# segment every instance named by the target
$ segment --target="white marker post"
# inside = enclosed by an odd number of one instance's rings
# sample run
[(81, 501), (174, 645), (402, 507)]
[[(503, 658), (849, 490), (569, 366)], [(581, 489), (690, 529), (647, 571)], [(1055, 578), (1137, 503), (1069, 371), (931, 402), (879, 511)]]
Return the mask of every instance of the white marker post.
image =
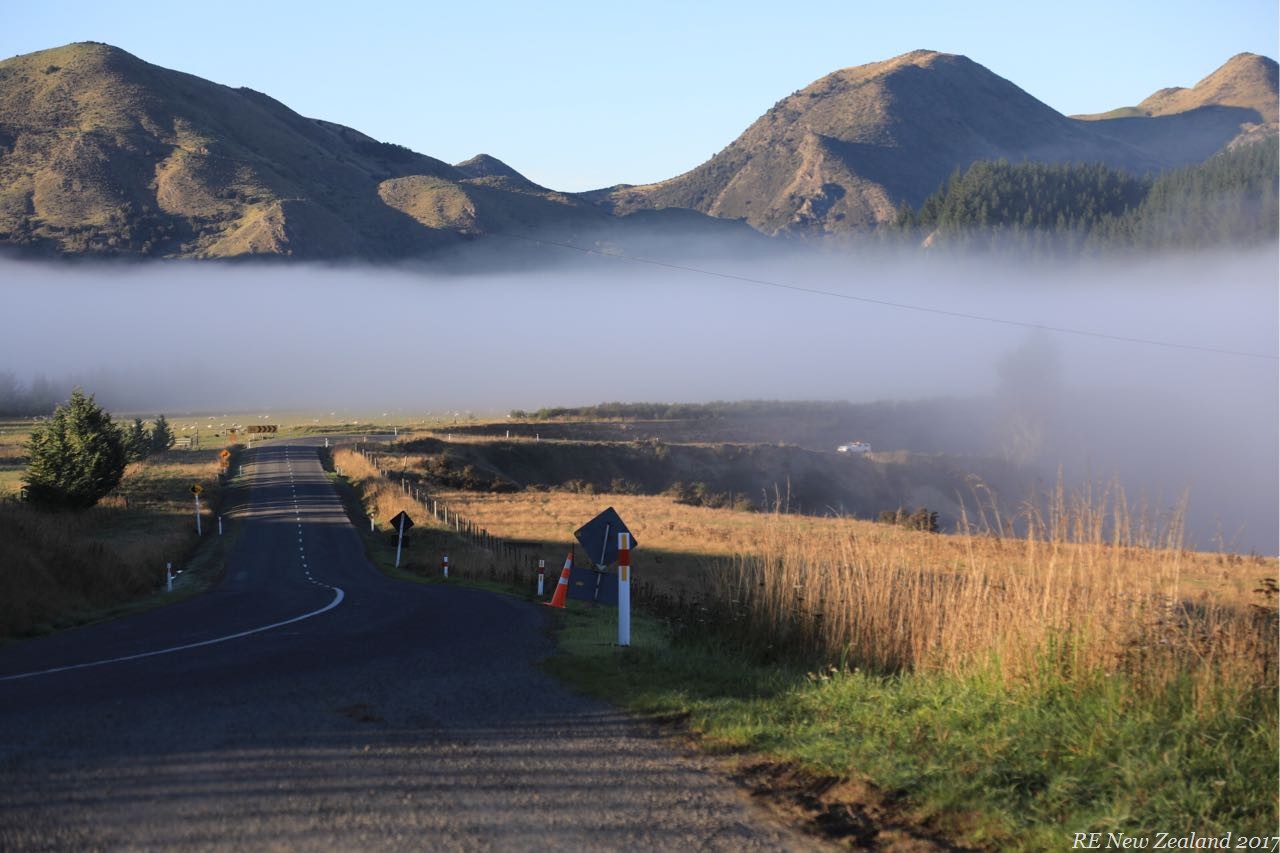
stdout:
[(630, 534), (622, 531), (618, 536), (618, 645), (624, 647), (630, 645)]
[(173, 582), (172, 563), (167, 561), (166, 566), (166, 574), (167, 592), (173, 592)]
[(544, 594), (545, 568), (545, 559), (539, 559), (538, 563), (537, 578), (537, 595), (540, 599)]
[(223, 535), (223, 525), (222, 516), (218, 515), (217, 519), (218, 523), (218, 535), (221, 536)]
[(403, 511), (400, 515), (398, 532), (397, 547), (395, 563), (396, 568), (400, 566), (402, 545), (404, 533), (404, 526), (407, 516)]
[(370, 523), (370, 531), (371, 533), (375, 531), (375, 518), (371, 513), (369, 517)]
[(198, 537), (202, 535), (200, 497), (198, 491), (195, 495), (195, 518)]
[(443, 576), (446, 580), (449, 576), (449, 558), (447, 554), (444, 554), (442, 560), (442, 566)]

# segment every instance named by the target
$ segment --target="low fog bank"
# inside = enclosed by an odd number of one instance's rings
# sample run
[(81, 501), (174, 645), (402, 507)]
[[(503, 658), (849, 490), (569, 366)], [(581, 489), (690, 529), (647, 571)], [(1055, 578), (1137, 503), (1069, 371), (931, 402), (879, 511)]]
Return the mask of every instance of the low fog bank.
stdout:
[[(319, 408), (421, 411), (530, 409), (604, 401), (775, 399), (911, 400), (936, 397), (981, 398), (992, 411), (981, 436), (966, 419), (935, 425), (932, 449), (1002, 455), (1052, 472), (1061, 463), (1071, 478), (1121, 476), (1130, 496), (1171, 504), (1190, 487), (1194, 544), (1208, 548), (1217, 536), (1235, 549), (1277, 552), (1277, 263), (1275, 247), (1251, 252), (1085, 262), (1062, 268), (948, 258), (891, 259), (838, 253), (703, 257), (697, 265), (719, 272), (841, 294), (844, 298), (605, 258), (579, 257), (560, 270), (468, 275), (348, 267), (164, 264), (128, 266), (48, 265), (0, 259), (6, 322), (0, 345), (0, 368), (23, 380), (74, 376), (117, 411)], [(1033, 330), (1024, 326), (967, 319), (956, 314), (982, 314), (991, 318), (1260, 354), (1260, 358)], [(877, 300), (935, 309), (927, 312), (880, 304)]]

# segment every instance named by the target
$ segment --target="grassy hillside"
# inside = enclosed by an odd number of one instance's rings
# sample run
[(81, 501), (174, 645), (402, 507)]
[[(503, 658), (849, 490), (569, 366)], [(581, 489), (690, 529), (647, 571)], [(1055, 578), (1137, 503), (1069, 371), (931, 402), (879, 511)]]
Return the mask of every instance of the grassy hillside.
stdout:
[(1280, 108), (1272, 94), (1277, 90), (1279, 66), (1270, 58), (1249, 53), (1241, 53), (1233, 57), (1222, 66), (1190, 88), (1172, 87), (1159, 90), (1134, 107), (1124, 107), (1101, 114), (1074, 116), (1083, 120), (1105, 121), (1110, 119), (1144, 116), (1168, 116), (1213, 106), (1236, 108), (1255, 112), (1255, 122), (1275, 124), (1280, 116)]
[(148, 64), (108, 44), (82, 43), (12, 58), (0, 64), (0, 196), (0, 230), (11, 242), (50, 246), (66, 251), (221, 257), (254, 254), (317, 256), (357, 252), (379, 257), (412, 253), (440, 243), (448, 236), (424, 231), (381, 203), (371, 191), (379, 182), (400, 174), (457, 175), (447, 164), (369, 138), (349, 128), (300, 116), (260, 92), (231, 88)]
[(1171, 87), (1156, 92), (1136, 106), (1121, 108), (1100, 114), (1073, 117), (1090, 123), (1096, 132), (1150, 152), (1163, 162), (1176, 166), (1207, 159), (1224, 148), (1249, 140), (1273, 139), (1277, 131), (1277, 64), (1273, 59), (1242, 52), (1191, 88)]
[[(260, 92), (232, 88), (149, 64), (109, 44), (79, 43), (0, 61), (0, 243), (61, 253), (213, 258), (272, 256), (382, 260), (428, 255), (468, 238), (510, 230), (525, 232), (548, 230), (577, 237), (598, 230), (624, 241), (632, 225), (581, 199), (539, 187), (492, 157), (477, 158), (456, 167), (331, 122), (303, 117)], [(668, 230), (685, 231), (688, 217), (673, 223)]]
[[(956, 169), (990, 158), (1051, 163), (1089, 161), (1140, 173), (1198, 162), (1236, 140), (1265, 136), (1275, 130), (1276, 63), (1250, 54), (1237, 57), (1191, 90), (1167, 90), (1134, 107), (1086, 120), (1065, 118), (1013, 84), (963, 56), (921, 51), (831, 74), (779, 102), (719, 154), (686, 174), (657, 184), (573, 195), (541, 187), (489, 154), (452, 165), (330, 122), (301, 116), (262, 93), (222, 85), (149, 64), (108, 44), (78, 43), (0, 61), (0, 243), (36, 251), (107, 255), (216, 258), (262, 257), (394, 259), (432, 255), (479, 237), (502, 234), (578, 243), (609, 251), (686, 250), (700, 236), (742, 240), (744, 231), (712, 226), (709, 217), (769, 234), (815, 236), (865, 230), (893, 220), (900, 203), (918, 205)], [(493, 255), (521, 265), (548, 251), (498, 240)]]
[(1205, 85), (1194, 101), (1177, 101), (1158, 114), (1136, 110), (1109, 121), (1070, 120), (967, 57), (918, 50), (891, 60), (838, 71), (783, 99), (715, 157), (685, 174), (654, 185), (616, 187), (589, 196), (616, 209), (688, 207), (722, 217), (741, 218), (764, 232), (814, 235), (863, 229), (893, 220), (897, 204), (918, 205), (954, 171), (980, 160), (1003, 159), (1047, 163), (1096, 162), (1137, 174), (1197, 162), (1213, 154), (1260, 120), (1259, 105), (1276, 99), (1275, 74), (1255, 73), (1257, 63), (1234, 60), (1215, 76), (1232, 84)]

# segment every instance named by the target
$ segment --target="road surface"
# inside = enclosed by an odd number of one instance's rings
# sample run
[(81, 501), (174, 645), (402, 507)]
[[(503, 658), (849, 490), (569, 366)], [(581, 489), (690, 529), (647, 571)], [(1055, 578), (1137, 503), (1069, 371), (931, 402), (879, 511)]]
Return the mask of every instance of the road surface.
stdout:
[(223, 583), (209, 594), (140, 615), (0, 649), (0, 849), (576, 849), (798, 849), (815, 843), (773, 823), (728, 782), (610, 706), (573, 694), (534, 665), (553, 651), (546, 610), (526, 602), (471, 590), (391, 581), (372, 568), (321, 467), (314, 440), (274, 442), (247, 452), (248, 498), (229, 522), (241, 526)]

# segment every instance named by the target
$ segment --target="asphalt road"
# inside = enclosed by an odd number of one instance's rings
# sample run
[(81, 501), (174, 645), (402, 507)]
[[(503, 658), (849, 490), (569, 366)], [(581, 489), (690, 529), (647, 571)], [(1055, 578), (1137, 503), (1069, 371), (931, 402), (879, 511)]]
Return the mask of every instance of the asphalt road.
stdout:
[(248, 452), (249, 499), (229, 521), (240, 528), (223, 583), (209, 594), (143, 614), (0, 649), (0, 849), (573, 849), (805, 849), (815, 843), (778, 825), (708, 767), (610, 706), (573, 694), (535, 666), (553, 651), (547, 612), (537, 605), (472, 590), (392, 581), (371, 567), (321, 467), (313, 440), (271, 443)]

